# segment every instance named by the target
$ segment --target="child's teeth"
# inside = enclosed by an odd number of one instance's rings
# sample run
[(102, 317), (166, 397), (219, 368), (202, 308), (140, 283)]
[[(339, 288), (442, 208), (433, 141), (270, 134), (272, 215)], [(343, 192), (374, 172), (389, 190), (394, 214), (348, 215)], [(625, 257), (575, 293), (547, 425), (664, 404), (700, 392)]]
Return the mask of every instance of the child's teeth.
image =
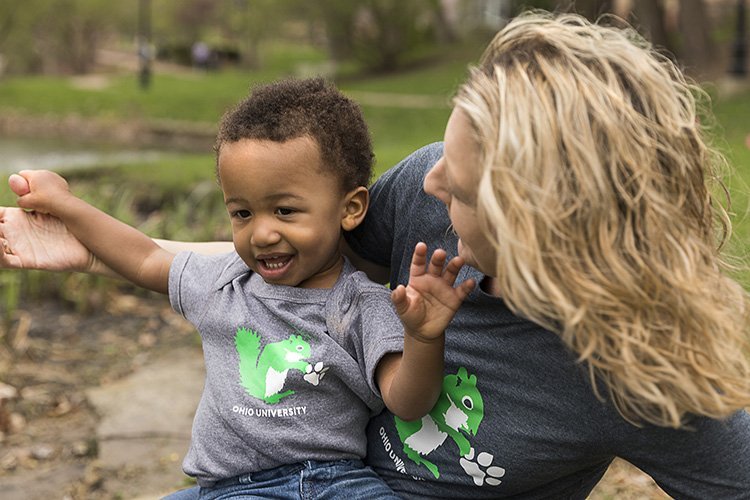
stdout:
[(276, 258), (272, 259), (267, 259), (263, 262), (265, 262), (265, 266), (270, 269), (277, 269), (281, 268), (286, 264), (287, 260), (288, 259), (280, 258)]

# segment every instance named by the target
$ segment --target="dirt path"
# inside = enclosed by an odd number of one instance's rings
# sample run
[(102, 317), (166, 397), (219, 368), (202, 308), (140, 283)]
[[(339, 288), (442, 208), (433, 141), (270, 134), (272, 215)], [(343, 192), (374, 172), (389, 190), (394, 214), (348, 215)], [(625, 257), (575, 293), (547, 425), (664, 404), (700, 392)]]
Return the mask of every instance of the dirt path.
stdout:
[[(150, 499), (185, 485), (180, 464), (189, 439), (189, 426), (202, 379), (202, 358), (198, 340), (191, 326), (172, 312), (166, 299), (159, 297), (150, 300), (124, 295), (108, 301), (105, 310), (89, 315), (79, 315), (54, 303), (46, 303), (21, 311), (9, 339), (17, 347), (13, 355), (6, 350), (0, 360), (0, 394), (16, 393), (0, 405), (0, 496), (6, 500), (136, 498), (146, 493)], [(198, 381), (195, 391), (172, 392), (186, 378), (180, 375), (172, 382), (158, 368), (185, 368), (193, 369)], [(118, 403), (116, 415), (102, 415), (112, 398), (133, 393), (142, 394), (143, 398)], [(182, 408), (181, 426), (169, 419), (169, 410)], [(192, 397), (188, 411), (174, 397), (182, 394)], [(122, 381), (131, 381), (140, 387), (128, 392)], [(154, 431), (152, 423), (163, 424)], [(131, 414), (122, 408), (133, 408)]]

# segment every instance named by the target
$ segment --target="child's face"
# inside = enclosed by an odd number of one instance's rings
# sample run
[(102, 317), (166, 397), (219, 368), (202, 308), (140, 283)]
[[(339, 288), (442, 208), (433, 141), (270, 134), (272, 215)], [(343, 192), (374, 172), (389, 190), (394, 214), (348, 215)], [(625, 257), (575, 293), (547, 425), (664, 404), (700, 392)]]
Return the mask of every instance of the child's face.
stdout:
[(426, 175), (424, 182), (424, 191), (446, 204), (453, 227), (459, 237), (458, 252), (468, 265), (475, 267), (487, 275), (494, 276), (496, 272), (496, 253), (492, 245), (479, 226), (476, 211), (477, 200), (479, 152), (477, 145), (471, 134), (471, 124), (464, 112), (458, 109), (454, 109), (446, 127), (444, 141), (444, 154)]
[(347, 217), (348, 196), (343, 193), (334, 174), (323, 170), (321, 156), (317, 143), (306, 135), (282, 143), (268, 140), (245, 139), (222, 144), (219, 154), (218, 163), (220, 183), (231, 222), (235, 249), (244, 262), (268, 283), (307, 288), (329, 288), (333, 286), (342, 268), (342, 259), (339, 248), (343, 219)]

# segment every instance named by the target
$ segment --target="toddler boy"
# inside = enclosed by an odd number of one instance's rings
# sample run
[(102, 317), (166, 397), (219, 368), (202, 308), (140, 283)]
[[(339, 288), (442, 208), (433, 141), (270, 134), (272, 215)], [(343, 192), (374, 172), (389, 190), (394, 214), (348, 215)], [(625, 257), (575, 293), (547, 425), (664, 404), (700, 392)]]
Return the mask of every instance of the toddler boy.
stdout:
[(367, 127), (357, 105), (320, 79), (282, 81), (257, 88), (223, 118), (216, 144), (216, 171), (231, 222), (235, 253), (207, 256), (187, 252), (174, 254), (158, 246), (147, 236), (92, 207), (70, 193), (66, 181), (50, 171), (22, 171), (30, 192), (19, 198), (19, 206), (57, 216), (88, 249), (114, 271), (138, 285), (168, 294), (173, 308), (194, 324), (202, 337), (207, 379), (194, 421), (191, 445), (183, 464), (185, 473), (196, 478), (202, 495), (243, 494), (265, 497), (294, 497), (305, 491), (322, 495), (385, 498), (394, 496), (382, 480), (360, 462), (366, 451), (365, 424), (385, 405), (403, 420), (419, 419), (432, 408), (440, 392), (443, 374), (444, 330), (473, 285), (471, 281), (452, 288), (462, 262), (459, 257), (446, 264), (445, 252), (437, 249), (428, 262), (425, 244), (415, 247), (410, 282), (392, 292), (366, 279), (340, 253), (341, 236), (361, 223), (367, 210), (373, 156)]

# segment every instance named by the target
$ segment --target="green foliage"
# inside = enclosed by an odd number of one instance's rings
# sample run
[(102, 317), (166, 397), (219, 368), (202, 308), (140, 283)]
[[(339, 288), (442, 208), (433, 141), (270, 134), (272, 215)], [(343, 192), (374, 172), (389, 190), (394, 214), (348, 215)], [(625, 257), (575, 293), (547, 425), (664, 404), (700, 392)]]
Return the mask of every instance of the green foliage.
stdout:
[(243, 68), (261, 69), (261, 56), (265, 55), (261, 48), (261, 42), (275, 40), (289, 12), (290, 0), (164, 0), (153, 3), (153, 39), (158, 48), (180, 48), (184, 53), (178, 62), (190, 64), (190, 49), (193, 43), (200, 41), (207, 43), (211, 48), (235, 51), (239, 56)]
[(95, 52), (103, 38), (114, 28), (115, 20), (127, 16), (129, 2), (104, 2), (100, 0), (3, 0), (0, 4), (0, 52), (6, 59), (7, 71), (13, 73), (43, 72), (84, 73), (91, 68), (95, 60)]
[(282, 40), (304, 40), (309, 45), (317, 45), (338, 63), (351, 58), (367, 70), (392, 70), (401, 65), (412, 52), (423, 44), (433, 42), (436, 22), (442, 18), (437, 0), (322, 0), (318, 2), (299, 0), (159, 0), (116, 2), (101, 0), (4, 0), (0, 5), (0, 54), (5, 55), (8, 70), (13, 74), (35, 73), (58, 74), (89, 72), (95, 62), (97, 50), (103, 41), (120, 40), (133, 53), (135, 37), (143, 28), (158, 54), (167, 55), (184, 64), (190, 64), (190, 47), (197, 41), (207, 42), (211, 47), (237, 53), (244, 68), (262, 69), (268, 58), (263, 46), (268, 42)]
[(321, 19), (326, 29), (331, 56), (338, 61), (353, 57), (364, 69), (372, 71), (392, 71), (400, 67), (409, 54), (422, 45), (435, 42), (435, 25), (439, 16), (437, 11), (440, 7), (438, 2), (430, 0), (322, 0), (317, 3), (317, 8), (311, 9), (311, 13)]
[[(113, 121), (164, 119), (215, 124), (226, 109), (245, 95), (252, 84), (271, 81), (281, 76), (298, 74), (300, 63), (326, 61), (325, 51), (307, 44), (301, 46), (287, 42), (263, 41), (264, 69), (259, 71), (228, 70), (211, 73), (180, 72), (169, 74), (155, 73), (152, 87), (145, 93), (138, 88), (135, 75), (110, 75), (106, 86), (97, 90), (77, 87), (71, 79), (59, 77), (17, 77), (0, 80), (0, 112), (11, 110), (25, 114), (64, 116), (72, 114), (106, 118)], [(214, 158), (208, 145), (205, 154), (166, 156), (157, 162), (77, 171), (65, 171), (73, 190), (100, 208), (136, 226), (151, 236), (192, 241), (230, 238), (230, 228), (214, 175)], [(449, 47), (429, 64), (415, 65), (407, 71), (374, 76), (341, 79), (338, 84), (342, 90), (360, 102), (372, 132), (377, 162), (376, 171), (380, 174), (417, 148), (442, 138), (449, 111), (449, 101), (456, 87), (465, 77), (468, 63), (477, 60), (487, 40), (476, 40), (469, 45)], [(36, 298), (55, 297), (82, 311), (100, 307), (111, 293), (135, 289), (115, 280), (78, 274), (23, 271), (0, 271), (0, 318), (7, 323), (20, 303)], [(716, 131), (736, 172), (727, 180), (732, 193), (735, 230), (733, 253), (746, 257), (747, 242), (750, 237), (750, 212), (748, 208), (750, 177), (750, 150), (745, 145), (745, 138), (750, 132), (747, 122), (750, 111), (750, 91), (717, 102), (715, 109), (720, 127)], [(0, 205), (14, 205), (14, 197), (6, 188), (6, 179), (0, 176)], [(744, 283), (750, 283), (750, 274), (741, 274)]]

